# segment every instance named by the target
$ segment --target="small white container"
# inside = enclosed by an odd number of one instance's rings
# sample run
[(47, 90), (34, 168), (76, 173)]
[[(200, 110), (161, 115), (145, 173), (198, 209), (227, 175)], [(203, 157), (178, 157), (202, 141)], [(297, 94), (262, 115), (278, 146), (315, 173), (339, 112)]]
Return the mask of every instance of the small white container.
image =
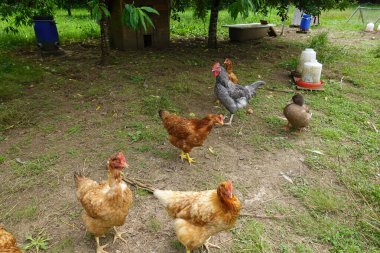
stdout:
[(297, 71), (298, 73), (302, 73), (303, 67), (305, 62), (309, 62), (317, 60), (316, 59), (316, 52), (311, 48), (307, 48), (303, 51), (302, 52), (300, 58), (299, 63), (297, 67)]
[(320, 83), (321, 74), (322, 70), (322, 64), (317, 62), (316, 60), (313, 61), (304, 63), (304, 65), (302, 73), (302, 81), (310, 83)]
[(368, 23), (366, 27), (365, 31), (369, 32), (373, 32), (374, 30), (374, 23)]

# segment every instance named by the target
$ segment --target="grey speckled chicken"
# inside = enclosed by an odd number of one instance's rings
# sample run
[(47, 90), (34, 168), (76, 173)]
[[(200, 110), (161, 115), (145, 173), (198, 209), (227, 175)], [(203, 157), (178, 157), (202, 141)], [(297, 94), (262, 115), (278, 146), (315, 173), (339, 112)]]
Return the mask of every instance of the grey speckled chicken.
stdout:
[(309, 110), (308, 106), (305, 105), (303, 96), (299, 94), (297, 94), (292, 97), (293, 103), (289, 104), (285, 107), (283, 112), (285, 117), (287, 118), (288, 122), (287, 127), (286, 125), (285, 130), (288, 130), (290, 125), (300, 131), (307, 127), (311, 118), (312, 114)]
[(234, 113), (240, 108), (247, 107), (249, 99), (256, 95), (256, 89), (266, 83), (263, 81), (257, 81), (251, 84), (246, 86), (242, 86), (238, 84), (235, 85), (231, 80), (230, 82), (227, 71), (218, 63), (215, 63), (212, 68), (212, 72), (216, 79), (214, 90), (216, 96), (224, 107), (231, 113), (230, 121), (224, 125), (231, 125)]

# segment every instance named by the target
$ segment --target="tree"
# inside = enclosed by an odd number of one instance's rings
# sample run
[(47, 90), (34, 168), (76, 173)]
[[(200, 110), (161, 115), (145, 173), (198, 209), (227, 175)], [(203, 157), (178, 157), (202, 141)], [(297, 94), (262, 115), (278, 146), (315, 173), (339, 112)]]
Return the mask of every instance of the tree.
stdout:
[(4, 28), (6, 32), (18, 33), (18, 27), (25, 25), (31, 25), (33, 20), (33, 16), (46, 15), (52, 15), (55, 3), (55, 0), (2, 0), (2, 3), (0, 3), (0, 15), (1, 21), (3, 21), (7, 24)]
[(174, 14), (179, 11), (184, 11), (185, 7), (189, 6), (189, 5), (193, 7), (195, 16), (204, 20), (209, 9), (210, 11), (210, 16), (208, 36), (208, 40), (207, 44), (209, 48), (217, 48), (217, 31), (218, 13), (221, 8), (227, 8), (232, 18), (236, 19), (238, 15), (241, 15), (246, 18), (250, 12), (258, 12), (267, 13), (270, 8), (274, 8), (277, 9), (277, 13), (283, 20), (287, 19), (287, 7), (292, 4), (296, 6), (307, 13), (314, 15), (318, 15), (321, 11), (335, 8), (344, 9), (351, 3), (355, 1), (351, 0), (254, 0), (256, 1), (248, 0), (194, 0), (190, 1), (178, 0), (172, 0), (172, 6), (174, 6)]

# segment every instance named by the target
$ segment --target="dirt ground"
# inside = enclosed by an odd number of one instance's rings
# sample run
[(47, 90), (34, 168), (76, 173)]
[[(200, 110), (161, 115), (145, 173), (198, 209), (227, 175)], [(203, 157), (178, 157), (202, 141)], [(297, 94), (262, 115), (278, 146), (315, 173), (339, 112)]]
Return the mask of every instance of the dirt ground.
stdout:
[[(98, 67), (99, 52), (96, 42), (62, 45), (67, 55), (59, 57), (40, 58), (34, 48), (14, 52), (14, 57), (24, 57), (44, 69), (44, 79), (40, 82), (30, 84), (23, 99), (41, 100), (40, 106), (31, 106), (32, 123), (26, 126), (11, 128), (6, 133), (6, 138), (1, 144), (0, 153), (8, 155), (6, 161), (0, 165), (1, 186), (0, 207), (4, 225), (15, 234), (19, 243), (24, 243), (25, 235), (41, 233), (49, 238), (49, 252), (95, 252), (95, 239), (86, 233), (80, 215), (82, 208), (76, 198), (73, 171), (84, 170), (90, 178), (97, 180), (105, 179), (105, 164), (108, 157), (119, 150), (124, 151), (130, 168), (125, 175), (150, 183), (158, 188), (176, 190), (203, 190), (215, 188), (221, 180), (230, 179), (234, 182), (237, 194), (243, 204), (243, 213), (262, 215), (279, 215), (276, 206), (298, 211), (304, 207), (283, 188), (290, 183), (283, 177), (282, 172), (295, 180), (316, 180), (335, 184), (334, 174), (322, 174), (308, 169), (298, 148), (304, 143), (318, 142), (306, 132), (300, 135), (284, 132), (278, 124), (271, 130), (265, 120), (268, 113), (273, 112), (275, 116), (281, 116), (281, 110), (292, 94), (259, 89), (258, 96), (270, 100), (268, 110), (260, 108), (261, 104), (252, 103), (254, 114), (235, 118), (232, 127), (214, 128), (203, 147), (195, 148), (191, 154), (198, 162), (191, 166), (181, 162), (177, 156), (179, 151), (166, 140), (165, 133), (155, 112), (142, 114), (140, 109), (146, 106), (144, 99), (164, 95), (167, 88), (178, 83), (168, 95), (183, 116), (193, 112), (199, 117), (211, 112), (226, 112), (221, 108), (214, 107), (213, 97), (214, 79), (211, 75), (210, 69), (214, 61), (221, 61), (227, 56), (234, 60), (238, 75), (244, 84), (259, 79), (265, 80), (268, 87), (289, 89), (288, 71), (277, 65), (288, 57), (300, 54), (285, 41), (293, 36), (309, 36), (295, 34), (295, 30), (287, 29), (283, 38), (266, 38), (261, 42), (233, 44), (223, 40), (218, 51), (207, 50), (199, 40), (175, 40), (168, 49), (137, 52), (112, 52), (113, 64), (107, 67)], [(111, 243), (106, 249), (110, 252), (150, 252), (161, 253), (180, 252), (170, 218), (154, 197), (131, 186), (134, 193), (134, 202), (124, 226), (118, 229), (128, 231), (125, 235), (127, 245), (119, 241), (112, 245), (112, 231), (101, 239), (101, 244)], [(265, 226), (273, 245), (283, 242), (303, 242), (308, 240), (300, 237), (279, 219), (258, 219)], [(39, 176), (14, 173), (16, 157), (26, 162), (42, 156), (53, 155), (54, 159)], [(233, 252), (236, 241), (229, 230), (214, 237), (210, 241), (222, 247), (211, 252)], [(138, 134), (132, 125), (141, 122), (140, 130), (153, 132), (155, 136), (133, 142), (130, 134)], [(327, 252), (327, 246), (312, 242), (314, 252)], [(242, 229), (242, 223), (250, 217), (242, 217), (237, 224), (236, 230)], [(262, 143), (259, 139), (272, 134), (276, 137)], [(216, 154), (209, 153), (208, 147), (212, 147)], [(35, 210), (28, 214), (21, 210)]]

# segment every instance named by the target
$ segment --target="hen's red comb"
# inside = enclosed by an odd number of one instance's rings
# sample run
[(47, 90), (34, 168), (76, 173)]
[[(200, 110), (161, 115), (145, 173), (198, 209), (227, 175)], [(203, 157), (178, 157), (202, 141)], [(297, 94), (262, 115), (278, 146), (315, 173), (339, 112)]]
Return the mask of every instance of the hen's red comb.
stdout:
[(121, 153), (123, 152), (119, 152), (117, 155), (117, 157), (121, 160), (119, 161), (123, 164), (126, 163), (126, 160), (123, 154)]
[(220, 64), (221, 63), (217, 62), (213, 65), (212, 70), (213, 70), (220, 67)]
[(233, 190), (232, 181), (230, 180), (228, 180), (227, 183), (228, 190), (231, 191)]

